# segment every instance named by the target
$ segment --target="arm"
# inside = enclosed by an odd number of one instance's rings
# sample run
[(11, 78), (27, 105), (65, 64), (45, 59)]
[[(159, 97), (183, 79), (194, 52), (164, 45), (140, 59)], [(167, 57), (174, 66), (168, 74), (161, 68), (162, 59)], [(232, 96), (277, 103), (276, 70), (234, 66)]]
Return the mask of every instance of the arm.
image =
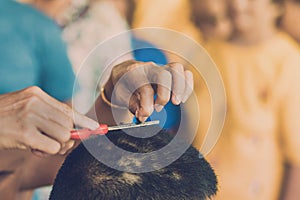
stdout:
[(286, 174), (285, 179), (282, 190), (282, 200), (289, 200), (298, 199), (300, 194), (300, 156), (299, 152), (300, 140), (300, 125), (299, 121), (300, 117), (300, 92), (300, 71), (298, 65), (299, 61), (295, 60), (294, 62), (289, 63), (289, 65), (285, 66), (285, 71), (281, 73), (283, 74), (285, 83), (283, 84), (285, 89), (281, 104), (280, 115), (281, 128), (280, 133), (282, 133), (281, 138), (282, 136), (283, 151), (286, 161), (287, 165), (289, 166), (286, 170)]
[[(170, 64), (168, 71), (151, 63), (144, 63), (133, 61), (128, 61), (115, 66), (109, 80), (105, 85), (104, 90), (108, 100), (117, 105), (124, 107), (129, 109), (118, 109), (114, 111), (118, 114), (113, 116), (112, 108), (99, 96), (96, 101), (95, 105), (87, 115), (87, 116), (106, 124), (112, 125), (119, 121), (124, 122), (131, 122), (133, 114), (134, 113), (139, 120), (143, 121), (152, 113), (153, 109), (161, 110), (163, 108), (154, 104), (163, 106), (171, 99), (174, 104), (180, 104), (181, 102), (185, 102), (192, 92), (193, 84), (193, 75), (188, 71), (184, 71), (183, 66), (179, 64)], [(51, 184), (65, 157), (56, 156), (48, 159), (32, 157), (30, 162), (24, 167), (24, 177), (22, 177), (23, 182), (22, 189), (30, 189), (47, 184)], [(126, 73), (128, 76), (125, 81), (122, 78)], [(156, 91), (157, 97), (154, 103), (153, 98)], [(159, 83), (155, 86), (149, 83), (155, 82)], [(138, 88), (135, 90), (131, 90), (134, 88)], [(125, 101), (129, 99), (129, 103)], [(79, 122), (83, 118), (79, 118)], [(73, 123), (77, 121), (76, 118)], [(139, 86), (143, 83), (142, 87)], [(117, 116), (117, 121), (115, 118)]]
[(282, 190), (282, 200), (297, 200), (300, 195), (300, 167), (295, 166), (291, 165), (293, 166), (286, 167), (286, 174), (283, 187)]

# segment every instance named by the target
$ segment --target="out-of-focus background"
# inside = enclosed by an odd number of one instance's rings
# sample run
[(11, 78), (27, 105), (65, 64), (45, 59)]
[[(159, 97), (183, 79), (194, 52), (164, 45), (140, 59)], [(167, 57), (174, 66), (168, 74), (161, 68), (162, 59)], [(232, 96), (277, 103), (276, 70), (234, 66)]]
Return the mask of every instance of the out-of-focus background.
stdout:
[[(300, 145), (300, 99), (299, 80), (300, 64), (299, 53), (300, 31), (300, 1), (296, 0), (71, 0), (20, 0), (21, 3), (29, 4), (55, 21), (62, 30), (62, 37), (67, 46), (69, 56), (75, 73), (81, 72), (78, 78), (79, 88), (73, 100), (75, 109), (82, 113), (87, 112), (93, 103), (95, 90), (99, 77), (95, 76), (102, 70), (110, 55), (125, 51), (132, 52), (120, 57), (115, 63), (132, 58), (143, 61), (153, 61), (162, 65), (168, 62), (180, 61), (179, 56), (163, 51), (159, 47), (179, 47), (191, 57), (200, 57), (190, 46), (179, 44), (176, 38), (147, 34), (131, 36), (119, 43), (113, 43), (101, 57), (87, 70), (80, 71), (80, 66), (93, 48), (98, 44), (116, 35), (133, 28), (158, 27), (176, 31), (203, 45), (218, 67), (223, 80), (227, 98), (226, 119), (221, 136), (211, 152), (207, 152), (207, 158), (214, 168), (219, 179), (219, 192), (215, 199), (230, 200), (234, 199), (253, 200), (300, 199), (300, 157), (298, 152)], [(201, 151), (205, 145), (205, 134), (209, 128), (212, 110), (207, 87), (199, 74), (195, 73), (195, 91), (202, 114), (199, 128), (191, 124), (186, 126), (197, 131), (194, 146)], [(196, 116), (193, 106), (187, 104), (189, 108), (182, 113), (177, 108), (170, 105), (166, 107), (167, 121), (164, 128), (169, 129), (175, 133), (180, 123), (180, 115), (192, 118)], [(48, 199), (50, 187), (34, 190), (33, 200)], [(137, 52), (131, 50), (145, 46), (150, 46), (156, 50)]]

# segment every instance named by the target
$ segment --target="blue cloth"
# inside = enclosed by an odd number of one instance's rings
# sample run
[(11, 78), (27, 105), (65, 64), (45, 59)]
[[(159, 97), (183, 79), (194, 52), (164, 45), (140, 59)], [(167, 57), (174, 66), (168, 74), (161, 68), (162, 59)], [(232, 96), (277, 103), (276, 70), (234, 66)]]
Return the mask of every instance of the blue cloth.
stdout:
[[(136, 60), (140, 61), (147, 62), (151, 61), (159, 65), (164, 65), (168, 63), (167, 59), (163, 52), (157, 48), (157, 47), (150, 43), (144, 40), (142, 40), (134, 36), (133, 35), (131, 44), (132, 42), (133, 53)], [(177, 106), (170, 102), (165, 105), (164, 109), (160, 112), (159, 113), (155, 111), (152, 114), (146, 121), (155, 120), (159, 120), (162, 127), (166, 129), (171, 129), (176, 130), (178, 127), (180, 123), (181, 117), (181, 110), (179, 105)], [(134, 119), (134, 122), (137, 122), (137, 119)]]
[(61, 101), (65, 101), (71, 98), (73, 90), (73, 84), (75, 79), (70, 62), (67, 55), (66, 47), (60, 36), (61, 31), (55, 22), (37, 10), (27, 5), (20, 4), (11, 0), (0, 0), (0, 88), (0, 94), (6, 93), (22, 89), (33, 85), (38, 86), (50, 95)]

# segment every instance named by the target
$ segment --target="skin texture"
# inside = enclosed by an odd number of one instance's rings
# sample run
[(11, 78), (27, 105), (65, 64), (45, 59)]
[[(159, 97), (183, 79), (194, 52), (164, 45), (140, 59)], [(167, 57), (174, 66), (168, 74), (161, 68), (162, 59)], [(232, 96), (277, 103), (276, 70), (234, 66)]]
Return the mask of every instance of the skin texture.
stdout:
[(285, 0), (284, 3), (284, 14), (282, 18), (281, 24), (281, 28), (288, 33), (295, 39), (299, 42), (300, 42), (300, 28), (297, 24), (299, 23), (300, 13), (300, 1), (295, 0)]
[[(231, 22), (233, 30), (232, 36), (229, 38), (229, 42), (237, 47), (242, 47), (245, 49), (248, 47), (255, 47), (263, 44), (275, 35), (278, 31), (276, 24), (277, 20), (283, 13), (283, 8), (281, 4), (274, 2), (279, 2), (281, 1), (263, 0), (227, 0), (229, 11), (229, 18)], [(290, 199), (288, 200), (298, 199), (299, 195), (299, 182), (300, 178), (299, 167), (296, 163), (291, 163), (287, 171), (283, 188), (283, 194), (281, 199)], [(292, 129), (296, 135), (297, 133), (297, 126), (298, 122), (293, 123), (294, 119), (290, 118), (292, 112), (297, 112), (297, 109), (291, 105), (290, 101), (297, 101), (297, 99), (292, 99), (286, 95), (283, 105), (285, 114), (276, 115), (275, 117), (279, 117), (282, 118), (278, 126), (284, 125), (282, 135), (287, 134)], [(295, 21), (294, 21), (292, 26), (297, 27)], [(292, 16), (293, 20), (297, 20), (298, 18)], [(220, 196), (220, 199), (226, 198)], [(296, 10), (296, 7), (292, 8)], [(230, 132), (235, 130), (229, 130)], [(288, 130), (286, 134), (285, 130)], [(216, 159), (215, 162), (219, 162)], [(220, 187), (222, 188), (222, 183)]]
[(33, 86), (20, 91), (15, 92), (2, 95), (0, 97), (1, 104), (0, 109), (1, 122), (0, 123), (2, 128), (0, 138), (0, 149), (19, 149), (26, 150), (28, 149), (40, 151), (50, 154), (64, 153), (63, 147), (67, 147), (71, 148), (75, 142), (68, 143), (70, 139), (70, 135), (69, 131), (73, 128), (74, 123), (73, 116), (79, 121), (79, 126), (86, 127), (93, 129), (97, 128), (98, 123), (74, 111), (68, 106), (52, 98), (37, 87)]
[(263, 41), (273, 35), (276, 31), (276, 20), (280, 15), (280, 5), (274, 3), (270, 0), (260, 0), (262, 1), (254, 0), (255, 1), (247, 0), (227, 0), (229, 7), (229, 15), (233, 30), (233, 33), (230, 40), (231, 42), (243, 45), (251, 45), (256, 44)]
[[(284, 3), (284, 14), (281, 21), (281, 28), (288, 33), (296, 40), (300, 43), (300, 28), (295, 24), (298, 24), (300, 15), (300, 1), (298, 0), (285, 0)], [(299, 186), (300, 174), (300, 167), (291, 165), (286, 167), (286, 175), (285, 182), (282, 193), (282, 198), (280, 199), (288, 200), (292, 200), (299, 196), (300, 195), (300, 191), (298, 187)]]
[[(183, 102), (185, 102), (192, 92), (193, 82), (192, 73), (187, 70), (185, 71), (182, 64), (176, 63), (170, 63), (165, 68), (161, 68), (155, 64), (150, 62), (144, 63), (131, 60), (116, 66), (113, 70), (111, 78), (108, 81), (105, 87), (105, 93), (110, 102), (111, 98), (116, 99), (116, 103), (112, 101), (115, 104), (128, 107), (131, 112), (141, 121), (145, 121), (150, 114), (152, 113), (154, 108), (159, 112), (168, 102), (171, 98), (172, 104), (178, 105)], [(153, 98), (156, 91), (157, 97), (154, 103)], [(123, 66), (129, 64), (128, 68)], [(127, 75), (120, 79), (125, 73)], [(153, 85), (148, 83), (159, 83)], [(115, 94), (113, 94), (113, 89), (115, 89)], [(126, 102), (129, 98), (129, 104)], [(118, 84), (117, 88), (114, 87)], [(171, 84), (173, 80), (174, 84)]]
[(230, 35), (232, 30), (228, 14), (227, 6), (226, 1), (222, 0), (190, 0), (191, 12), (191, 19), (194, 23), (201, 31), (204, 40), (212, 39), (216, 39), (227, 40)]
[[(93, 157), (84, 145), (88, 144), (89, 148), (97, 149), (101, 152), (106, 152), (105, 156), (116, 161), (116, 165), (128, 168), (135, 167), (140, 167), (142, 159), (131, 159), (129, 166), (125, 157), (114, 157), (114, 152), (108, 149), (112, 148), (108, 145), (101, 145), (102, 136), (89, 139), (82, 144), (69, 155), (64, 163), (57, 176), (50, 196), (50, 200), (60, 200), (71, 199), (75, 200), (94, 199), (104, 199), (108, 200), (121, 199), (146, 199), (159, 200), (186, 199), (203, 200), (212, 197), (216, 192), (216, 177), (213, 171), (204, 158), (199, 158), (199, 153), (195, 148), (191, 147), (175, 161), (169, 165), (161, 169), (143, 173), (133, 173), (125, 172), (110, 168)], [(155, 136), (144, 138), (133, 137), (121, 131), (110, 132), (107, 136), (112, 143), (128, 152), (141, 153), (149, 153), (161, 149), (171, 141), (172, 137), (166, 132), (155, 126), (131, 129), (136, 135), (148, 132), (158, 132)], [(161, 160), (154, 156), (149, 164), (158, 166)], [(165, 152), (164, 157), (168, 158), (172, 157), (172, 150), (169, 152)], [(183, 145), (185, 140), (182, 140), (178, 145)]]
[[(95, 121), (112, 125), (116, 124), (110, 107), (100, 97), (96, 100), (95, 105), (87, 115), (96, 121), (87, 118), (75, 112), (67, 105), (59, 102), (50, 97), (37, 87), (31, 87), (24, 90), (13, 93), (5, 94), (0, 96), (1, 105), (0, 110), (2, 129), (0, 135), (1, 138), (0, 165), (0, 195), (5, 199), (23, 199), (17, 196), (19, 192), (29, 190), (41, 186), (52, 184), (55, 176), (65, 157), (57, 155), (45, 157), (39, 157), (26, 150), (35, 150), (42, 151), (44, 155), (67, 151), (74, 145), (68, 145), (75, 142), (70, 141), (70, 131), (77, 121), (77, 125), (93, 129), (99, 125)], [(192, 91), (193, 83), (193, 78), (190, 71), (185, 71), (182, 65), (177, 63), (169, 64), (170, 69), (159, 67), (152, 63), (145, 63), (133, 61), (127, 61), (120, 64), (113, 69), (110, 77), (105, 87), (107, 97), (111, 97), (113, 89), (117, 92), (116, 95), (121, 97), (128, 94), (124, 88), (135, 87), (137, 78), (126, 79), (126, 85), (116, 83), (126, 73), (130, 76), (139, 77), (139, 81), (145, 83), (144, 87), (138, 88), (138, 98), (131, 98), (129, 109), (121, 109), (116, 111), (118, 116), (121, 117), (123, 122), (131, 122), (133, 113), (142, 121), (151, 114), (155, 104), (153, 100), (153, 95), (149, 101), (149, 94), (157, 94), (157, 102), (162, 106), (172, 98), (173, 103), (178, 104), (185, 100)], [(150, 79), (157, 77), (164, 86), (150, 84)], [(124, 106), (120, 100), (116, 102), (116, 104)], [(165, 89), (166, 88), (172, 89), (172, 93)], [(183, 83), (187, 87), (182, 87)], [(143, 68), (148, 65), (147, 69)]]
[[(266, 40), (271, 36), (275, 34), (277, 30), (276, 25), (276, 20), (282, 13), (282, 5), (278, 3), (274, 3), (270, 0), (251, 1), (249, 0), (229, 0), (229, 4), (234, 33), (231, 40), (234, 43), (241, 45), (247, 45), (256, 44), (262, 41)], [(287, 170), (287, 175), (284, 183), (281, 199), (286, 200), (293, 200), (298, 198), (300, 194), (299, 190), (300, 170), (299, 166), (293, 165), (295, 164), (290, 164), (290, 166)], [(287, 23), (283, 17), (283, 23)]]

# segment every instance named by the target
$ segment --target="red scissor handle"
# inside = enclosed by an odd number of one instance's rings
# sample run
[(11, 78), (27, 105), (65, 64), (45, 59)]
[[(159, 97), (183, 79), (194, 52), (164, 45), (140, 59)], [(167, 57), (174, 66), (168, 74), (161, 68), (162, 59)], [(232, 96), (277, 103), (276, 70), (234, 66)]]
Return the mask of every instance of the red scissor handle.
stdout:
[(108, 131), (108, 125), (106, 124), (100, 124), (100, 125), (97, 129), (93, 130), (91, 130), (87, 128), (85, 128), (77, 130), (71, 130), (71, 139), (79, 140), (81, 139), (85, 139), (89, 137), (91, 135), (105, 135)]

